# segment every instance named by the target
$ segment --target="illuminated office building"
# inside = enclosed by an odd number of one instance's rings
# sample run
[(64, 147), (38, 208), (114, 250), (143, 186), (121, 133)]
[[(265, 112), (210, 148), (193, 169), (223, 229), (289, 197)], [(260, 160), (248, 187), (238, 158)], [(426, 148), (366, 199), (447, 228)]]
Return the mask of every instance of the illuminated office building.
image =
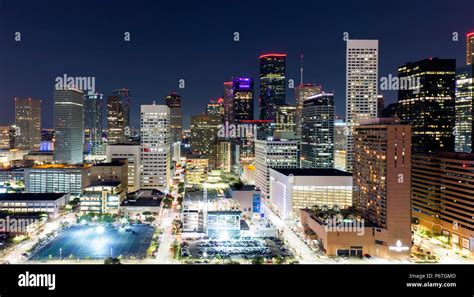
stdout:
[(293, 106), (289, 104), (283, 104), (285, 105), (280, 105), (276, 107), (275, 124), (274, 122), (276, 132), (290, 132), (297, 133), (296, 120), (297, 107)]
[(264, 54), (259, 57), (260, 61), (260, 75), (259, 79), (260, 83), (259, 104), (259, 116), (261, 120), (275, 120), (276, 107), (285, 103), (286, 89), (286, 54)]
[(70, 88), (71, 89), (58, 89), (54, 90), (54, 120), (55, 140), (54, 159), (56, 163), (73, 164), (81, 164), (83, 160), (84, 129), (83, 128), (84, 100), (82, 91)]
[(378, 40), (348, 40), (346, 52), (346, 113), (348, 130), (346, 170), (352, 173), (353, 155), (353, 139), (352, 135), (355, 127), (358, 126), (360, 121), (377, 117), (378, 74), (378, 56), (379, 52), (378, 45)]
[(170, 110), (168, 106), (164, 105), (141, 105), (141, 188), (146, 189), (156, 189), (162, 191), (168, 190), (168, 185), (171, 175), (170, 169), (171, 165), (170, 120)]
[(103, 94), (89, 92), (88, 94), (84, 95), (84, 150), (85, 154), (96, 155), (104, 155), (104, 150), (102, 141), (103, 125)]
[(19, 98), (15, 98), (15, 124), (17, 131), (15, 142), (16, 148), (24, 150), (39, 150), (41, 139), (41, 100), (37, 100), (30, 98), (23, 99)]
[(301, 162), (302, 168), (334, 168), (334, 120), (335, 116), (334, 97), (334, 93), (322, 93), (311, 97), (304, 101), (302, 113), (301, 152)]
[(408, 88), (400, 89), (398, 93), (398, 100), (399, 104), (398, 115), (402, 123), (411, 125), (413, 138), (412, 143), (413, 152), (423, 152), (427, 153), (439, 151), (453, 151), (454, 147), (454, 137), (453, 133), (455, 120), (455, 84), (456, 62), (452, 59), (431, 58), (407, 64), (398, 68), (398, 76), (400, 80), (404, 80), (412, 83), (412, 88)]
[(322, 87), (314, 84), (300, 84), (295, 88), (296, 110), (296, 119), (295, 119), (297, 130), (298, 135), (301, 135), (301, 114), (303, 107), (303, 102), (310, 97), (321, 93), (322, 91)]
[(182, 104), (182, 100), (181, 96), (175, 93), (172, 93), (165, 97), (166, 104), (170, 109), (170, 121), (171, 139), (172, 143), (181, 141), (182, 136), (183, 122)]
[(131, 135), (130, 130), (130, 91), (127, 89), (119, 89), (112, 92), (112, 95), (108, 97), (107, 106), (108, 137), (108, 144), (126, 143)]
[(469, 153), (473, 152), (473, 144), (474, 136), (473, 138), (474, 128), (473, 130), (474, 122), (474, 85), (473, 72), (474, 64), (460, 69), (456, 77), (455, 122), (455, 128), (454, 132), (455, 142), (455, 151), (460, 152)]

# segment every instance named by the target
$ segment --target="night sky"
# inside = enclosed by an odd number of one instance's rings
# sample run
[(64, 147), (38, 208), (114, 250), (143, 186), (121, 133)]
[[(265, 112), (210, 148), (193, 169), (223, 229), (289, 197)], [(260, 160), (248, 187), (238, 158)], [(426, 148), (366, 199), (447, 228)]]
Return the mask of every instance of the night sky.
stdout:
[[(396, 75), (396, 68), (404, 63), (429, 57), (456, 58), (458, 65), (465, 65), (465, 33), (474, 30), (474, 0), (440, 1), (416, 1), (412, 0), (390, 1), (296, 1), (83, 1), (0, 1), (0, 100), (2, 108), (0, 112), (0, 125), (14, 123), (14, 97), (31, 97), (43, 100), (43, 127), (52, 127), (52, 97), (55, 78), (64, 74), (71, 76), (95, 76), (96, 90), (104, 94), (104, 100), (115, 89), (125, 87), (130, 89), (132, 97), (132, 126), (139, 126), (139, 104), (164, 104), (164, 96), (173, 90), (182, 95), (186, 127), (189, 123), (189, 115), (203, 112), (207, 102), (223, 95), (222, 83), (234, 76), (247, 76), (258, 80), (258, 55), (270, 52), (287, 52), (287, 79), (293, 79), (299, 83), (300, 54), (304, 54), (305, 82), (321, 84), (326, 91), (335, 91), (336, 112), (343, 116), (345, 112), (345, 44), (342, 32), (349, 32), (351, 39), (379, 39), (379, 76)], [(396, 101), (395, 91), (384, 92), (387, 103)], [(294, 90), (287, 90), (287, 102), (294, 103)], [(178, 79), (185, 79), (186, 89), (178, 89)], [(123, 41), (124, 32), (131, 32), (131, 42)], [(240, 33), (240, 42), (234, 42), (232, 34), (236, 31)], [(15, 32), (21, 32), (22, 42), (14, 42)], [(459, 32), (459, 42), (452, 42), (452, 32)], [(258, 94), (258, 82), (254, 91)]]

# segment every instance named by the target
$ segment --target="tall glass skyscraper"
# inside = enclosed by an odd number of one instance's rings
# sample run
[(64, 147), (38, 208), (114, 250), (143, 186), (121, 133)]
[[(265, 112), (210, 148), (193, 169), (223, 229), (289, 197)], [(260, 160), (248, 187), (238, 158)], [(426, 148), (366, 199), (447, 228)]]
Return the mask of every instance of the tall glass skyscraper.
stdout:
[(239, 123), (244, 120), (254, 120), (254, 98), (253, 94), (254, 86), (253, 80), (250, 78), (246, 78), (240, 77), (238, 78), (233, 78), (232, 83), (233, 81), (232, 92), (233, 118), (236, 123)]
[(84, 95), (84, 153), (91, 155), (101, 155), (105, 153), (102, 142), (103, 122), (103, 94), (89, 92), (88, 94)]
[(398, 74), (399, 80), (410, 81), (414, 85), (417, 79), (419, 81), (419, 85), (412, 88), (406, 88), (399, 90), (398, 95), (399, 109), (398, 114), (403, 124), (408, 124), (412, 126), (412, 148), (414, 152), (427, 153), (431, 153), (439, 151), (452, 151), (454, 148), (454, 138), (453, 134), (455, 119), (455, 85), (456, 63), (455, 59), (447, 59), (431, 58), (407, 64), (398, 68)]
[(471, 32), (466, 35), (467, 42), (466, 55), (466, 63), (467, 65), (471, 65), (474, 64), (474, 32)]
[(474, 111), (474, 83), (473, 72), (474, 64), (459, 69), (456, 78), (456, 88), (455, 115), (456, 119), (455, 124), (455, 151), (460, 152), (469, 153), (473, 152), (474, 128), (474, 119), (473, 115)]
[(130, 135), (130, 90), (123, 88), (123, 89), (119, 89), (112, 92), (112, 96), (109, 96), (107, 105), (108, 111), (107, 119), (108, 121), (108, 144), (127, 143)]
[(170, 120), (171, 140), (173, 143), (181, 141), (182, 135), (183, 121), (182, 104), (182, 100), (181, 96), (174, 92), (165, 97), (166, 104), (170, 109)]
[(334, 93), (322, 93), (311, 97), (304, 101), (302, 116), (301, 154), (302, 160), (301, 162), (302, 168), (334, 168), (334, 126), (335, 118)]
[(286, 87), (285, 83), (286, 75), (286, 54), (264, 54), (259, 57), (260, 61), (260, 76), (259, 78), (260, 82), (259, 115), (261, 120), (274, 120), (275, 118), (276, 106), (281, 105), (285, 103)]
[(310, 84), (308, 83), (304, 84), (302, 83), (295, 88), (296, 110), (296, 120), (297, 134), (301, 136), (301, 114), (303, 107), (303, 103), (306, 99), (310, 97), (321, 93), (322, 91), (322, 87), (314, 84)]
[(15, 98), (15, 124), (17, 128), (17, 132), (15, 144), (17, 149), (32, 150), (39, 150), (41, 141), (41, 100), (37, 100), (30, 98), (20, 99), (22, 98)]
[(78, 164), (83, 162), (83, 132), (83, 119), (84, 99), (82, 91), (70, 88), (68, 89), (55, 89), (53, 94), (54, 100), (54, 118), (55, 140), (54, 161), (59, 163), (70, 164)]

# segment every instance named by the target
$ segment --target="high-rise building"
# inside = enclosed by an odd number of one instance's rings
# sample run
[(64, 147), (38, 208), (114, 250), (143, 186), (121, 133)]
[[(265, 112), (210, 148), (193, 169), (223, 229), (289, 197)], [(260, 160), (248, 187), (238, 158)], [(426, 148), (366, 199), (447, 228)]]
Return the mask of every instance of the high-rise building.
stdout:
[(347, 143), (347, 126), (343, 119), (339, 118), (336, 118), (334, 124), (334, 168), (345, 171), (346, 169)]
[(104, 150), (102, 142), (103, 122), (103, 94), (89, 92), (88, 94), (84, 95), (84, 153), (92, 155), (104, 155)]
[(233, 119), (235, 123), (240, 123), (245, 120), (254, 120), (254, 94), (253, 96), (254, 84), (252, 78), (246, 78), (240, 77), (238, 78), (233, 78), (232, 83), (232, 98)]
[(142, 147), (138, 144), (130, 143), (125, 144), (107, 145), (106, 150), (107, 162), (111, 162), (113, 159), (128, 159), (128, 192), (134, 192), (140, 189), (140, 179), (141, 157), (140, 151)]
[(224, 88), (223, 100), (224, 110), (224, 122), (232, 123), (234, 122), (233, 101), (233, 83), (234, 82), (230, 81), (228, 82), (224, 82), (223, 86)]
[(16, 148), (26, 150), (39, 150), (41, 139), (41, 100), (37, 100), (30, 98), (23, 99), (19, 98), (15, 98), (15, 123), (18, 132), (16, 135)]
[(348, 131), (346, 167), (347, 171), (352, 172), (353, 156), (353, 135), (354, 127), (358, 126), (360, 121), (377, 117), (378, 74), (378, 40), (347, 40), (346, 63), (346, 112)]
[(454, 139), (453, 132), (455, 120), (455, 75), (456, 71), (455, 60), (451, 59), (446, 59), (430, 58), (413, 63), (409, 63), (398, 68), (398, 76), (400, 81), (412, 82), (412, 87), (398, 90), (398, 99), (399, 105), (398, 114), (403, 124), (408, 124), (412, 126), (412, 148), (414, 152), (421, 152), (452, 151), (454, 148)]
[(293, 106), (289, 104), (283, 104), (285, 105), (280, 105), (276, 107), (275, 121), (274, 126), (275, 124), (275, 132), (290, 132), (297, 133), (296, 124), (296, 119), (297, 107)]
[(301, 162), (302, 168), (334, 168), (334, 124), (335, 118), (334, 93), (322, 93), (317, 95), (310, 97), (304, 101), (302, 112), (301, 157)]
[(261, 120), (274, 120), (275, 118), (276, 106), (281, 105), (285, 103), (286, 89), (286, 54), (264, 54), (259, 57), (260, 61), (260, 74), (259, 78), (260, 82), (259, 105), (259, 116)]
[(474, 32), (471, 32), (466, 35), (467, 42), (466, 55), (466, 63), (467, 65), (471, 65), (474, 64)]
[(170, 179), (171, 154), (170, 129), (170, 110), (168, 106), (164, 105), (141, 105), (141, 188), (146, 189), (157, 189), (162, 191), (166, 191), (168, 187), (168, 183)]
[(412, 159), (412, 213), (415, 219), (415, 229), (428, 231), (433, 234), (446, 236), (454, 249), (463, 255), (474, 256), (474, 219), (471, 205), (474, 194), (474, 189), (471, 182), (474, 175), (474, 154), (446, 152), (440, 152), (436, 154), (413, 154)]
[(170, 122), (171, 136), (171, 140), (173, 143), (181, 141), (182, 135), (183, 122), (182, 103), (182, 97), (174, 92), (165, 97), (166, 105), (170, 108), (171, 118)]
[(211, 156), (215, 150), (213, 148), (216, 143), (217, 145), (218, 128), (221, 123), (221, 117), (214, 115), (204, 115), (195, 115), (191, 116), (191, 139), (190, 139), (192, 151), (199, 154)]
[(12, 126), (0, 126), (0, 149), (10, 149), (10, 127)]
[(162, 191), (166, 191), (168, 187), (168, 183), (170, 179), (171, 154), (170, 131), (170, 110), (168, 106), (164, 105), (141, 105), (141, 188), (146, 189), (157, 189)]
[(255, 184), (260, 189), (262, 198), (266, 199), (270, 198), (270, 168), (300, 168), (300, 141), (297, 137), (273, 138), (270, 137), (266, 140), (255, 140), (255, 163), (256, 169)]
[(206, 109), (206, 114), (216, 116), (220, 118), (222, 123), (224, 117), (224, 112), (225, 112), (222, 98), (218, 98), (217, 100), (211, 100), (211, 102), (207, 104)]
[(381, 115), (385, 108), (384, 95), (380, 94), (378, 95), (377, 96), (377, 105), (378, 117), (381, 117)]
[(297, 107), (296, 114), (296, 121), (297, 131), (298, 135), (301, 135), (301, 112), (303, 108), (303, 102), (308, 98), (321, 93), (322, 91), (322, 86), (318, 86), (314, 84), (309, 84), (307, 83), (305, 84), (302, 83), (295, 88), (296, 109)]
[(108, 111), (107, 115), (108, 127), (108, 144), (112, 144), (123, 143), (127, 142), (130, 135), (130, 93), (128, 89), (119, 89), (112, 92), (112, 96), (108, 96), (107, 107)]
[(461, 68), (456, 76), (455, 123), (454, 138), (455, 136), (455, 151), (460, 152), (469, 153), (473, 152), (474, 130), (474, 79), (473, 72), (474, 64)]
[(411, 247), (411, 205), (410, 196), (411, 174), (411, 126), (400, 124), (397, 120), (380, 118), (360, 122), (358, 127), (354, 128), (354, 165), (353, 169), (354, 189), (353, 202), (357, 211), (366, 222), (366, 226), (370, 224), (374, 225), (379, 233), (378, 243), (382, 254), (392, 258), (409, 258)]
[(83, 143), (84, 139), (83, 118), (84, 113), (83, 108), (84, 103), (83, 92), (77, 89), (70, 88), (68, 89), (54, 89), (54, 118), (55, 140), (54, 159), (56, 163), (75, 164), (79, 164), (83, 162)]

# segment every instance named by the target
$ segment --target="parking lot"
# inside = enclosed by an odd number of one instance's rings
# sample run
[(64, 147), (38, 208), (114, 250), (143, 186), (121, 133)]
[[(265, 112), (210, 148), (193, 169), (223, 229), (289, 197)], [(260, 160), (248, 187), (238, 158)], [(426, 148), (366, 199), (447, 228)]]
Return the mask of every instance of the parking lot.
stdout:
[(210, 240), (188, 241), (182, 243), (182, 258), (207, 259), (211, 260), (216, 258), (238, 260), (249, 260), (258, 257), (262, 257), (267, 259), (271, 259), (279, 256), (280, 257), (288, 258), (293, 256), (281, 240), (274, 238), (256, 239), (244, 238), (246, 239), (228, 240)]

